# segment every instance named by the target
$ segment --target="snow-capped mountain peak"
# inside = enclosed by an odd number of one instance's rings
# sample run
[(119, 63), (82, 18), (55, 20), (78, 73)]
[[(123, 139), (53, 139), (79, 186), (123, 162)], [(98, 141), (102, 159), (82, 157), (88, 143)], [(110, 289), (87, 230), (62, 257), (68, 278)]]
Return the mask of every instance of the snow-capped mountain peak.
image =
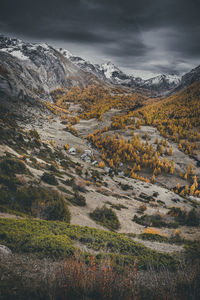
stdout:
[(176, 75), (171, 75), (161, 74), (163, 75), (159, 75), (155, 77), (145, 80), (144, 84), (147, 85), (147, 84), (150, 85), (158, 85), (163, 83), (170, 84), (175, 84), (175, 85), (179, 83), (181, 78)]
[(119, 73), (123, 72), (112, 63), (110, 61), (105, 63), (104, 63), (100, 65), (100, 69), (104, 72), (105, 77), (108, 79), (112, 79), (114, 71), (115, 72)]
[(172, 74), (170, 75), (165, 75), (166, 80), (170, 83), (178, 84), (179, 83), (181, 79), (178, 75)]
[(32, 43), (26, 42), (16, 39), (0, 36), (0, 64), (1, 68), (0, 73), (0, 90), (1, 94), (8, 95), (11, 97), (32, 98), (46, 99), (51, 100), (51, 91), (56, 89), (62, 87), (67, 89), (74, 85), (86, 86), (88, 84), (94, 84), (99, 82), (99, 79), (91, 74), (89, 76), (79, 68), (72, 63), (67, 59), (61, 58), (57, 50), (45, 43)]
[(14, 57), (15, 57), (23, 61), (31, 59), (29, 58), (31, 52), (40, 50), (41, 51), (46, 52), (50, 52), (50, 48), (51, 48), (48, 44), (44, 43), (38, 43), (40, 44), (34, 43), (26, 43), (19, 39), (14, 39), (2, 36), (0, 36), (0, 51), (3, 52), (8, 53)]
[(158, 94), (165, 94), (176, 87), (180, 83), (181, 79), (179, 76), (175, 75), (162, 74), (152, 78), (145, 80), (142, 85), (143, 88), (148, 89), (157, 93)]
[[(6, 65), (10, 74), (17, 75), (13, 79), (15, 82), (15, 88), (22, 91), (21, 83), (27, 87), (30, 92), (34, 89), (38, 89), (49, 92), (61, 85), (64, 86), (79, 84), (80, 82), (85, 84), (89, 77), (89, 82), (99, 82), (99, 80), (107, 84), (130, 87), (137, 91), (146, 92), (152, 95), (163, 95), (175, 90), (176, 89), (180, 89), (195, 81), (200, 79), (200, 72), (199, 67), (191, 71), (180, 78), (176, 75), (173, 74), (169, 75), (163, 74), (146, 80), (126, 74), (111, 62), (110, 61), (100, 64), (94, 64), (78, 56), (74, 55), (66, 49), (61, 48), (55, 49), (47, 44), (45, 43), (29, 43), (18, 39), (14, 39), (0, 35), (0, 58), (2, 65)], [(20, 71), (24, 79), (18, 82), (18, 74)], [(9, 86), (4, 80), (3, 84), (7, 89)], [(73, 83), (70, 78), (74, 78), (74, 73), (76, 78)], [(35, 86), (29, 83), (35, 81)], [(63, 55), (62, 60), (60, 55)]]
[(62, 55), (68, 59), (72, 57), (74, 57), (74, 55), (69, 51), (65, 49), (61, 48), (57, 49), (56, 50), (62, 54)]
[(126, 74), (117, 67), (111, 62), (109, 61), (105, 63), (100, 64), (94, 64), (78, 56), (76, 56), (71, 53), (68, 50), (60, 48), (56, 50), (58, 51), (67, 58), (73, 63), (83, 70), (87, 72), (89, 72), (93, 74), (102, 80), (106, 81), (112, 84), (122, 85), (132, 87), (130, 86), (134, 86), (138, 85), (138, 82), (142, 82), (142, 78), (135, 78), (132, 76)]

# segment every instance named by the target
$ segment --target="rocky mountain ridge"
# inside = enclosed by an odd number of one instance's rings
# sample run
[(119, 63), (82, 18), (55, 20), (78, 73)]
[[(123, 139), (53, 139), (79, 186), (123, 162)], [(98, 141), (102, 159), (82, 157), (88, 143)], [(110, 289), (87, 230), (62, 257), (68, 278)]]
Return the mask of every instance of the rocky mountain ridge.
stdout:
[(189, 86), (195, 82), (199, 80), (200, 80), (200, 65), (198, 66), (185, 74), (182, 76), (181, 80), (177, 86), (174, 90), (174, 92), (176, 92), (185, 88)]
[(152, 96), (160, 96), (175, 92), (186, 87), (200, 78), (200, 66), (184, 75), (180, 78), (176, 75), (168, 75), (164, 74), (145, 80), (141, 78), (126, 74), (116, 66), (110, 62), (99, 64), (94, 64), (72, 54), (67, 50), (61, 48), (56, 49), (45, 43), (32, 43), (24, 42), (18, 39), (13, 39), (4, 36), (0, 36), (0, 91), (1, 97), (6, 96), (22, 99), (30, 98), (33, 99), (47, 99), (51, 100), (51, 92), (58, 88), (63, 88), (68, 89), (74, 86), (79, 86), (84, 87), (91, 84), (96, 84), (111, 85), (130, 88), (141, 93), (147, 93)]
[(61, 53), (68, 59), (76, 65), (81, 69), (88, 72), (92, 73), (100, 79), (115, 85), (118, 85), (132, 88), (142, 92), (148, 92), (153, 95), (164, 95), (175, 92), (188, 86), (194, 82), (200, 79), (200, 66), (192, 70), (185, 74), (181, 77), (174, 74), (162, 74), (145, 80), (139, 77), (135, 77), (134, 75), (130, 75), (126, 74), (111, 62), (107, 62), (102, 64), (94, 64), (78, 56), (74, 55), (65, 49), (60, 48), (56, 49)]
[(92, 74), (87, 73), (83, 71), (53, 48), (46, 44), (40, 44), (26, 43), (17, 39), (12, 39), (1, 36), (0, 39), (0, 88), (1, 96), (5, 95), (7, 96), (21, 98), (23, 99), (28, 97), (36, 99), (49, 99), (51, 91), (62, 87), (67, 89), (75, 85), (84, 86), (91, 84), (99, 83), (99, 79)]

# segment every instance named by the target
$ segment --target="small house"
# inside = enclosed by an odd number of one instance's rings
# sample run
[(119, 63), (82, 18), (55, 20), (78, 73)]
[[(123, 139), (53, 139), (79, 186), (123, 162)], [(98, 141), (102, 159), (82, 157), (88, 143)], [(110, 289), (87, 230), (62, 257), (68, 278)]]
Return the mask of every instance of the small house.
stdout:
[(72, 155), (76, 155), (76, 149), (73, 147), (71, 147), (68, 151), (68, 153)]

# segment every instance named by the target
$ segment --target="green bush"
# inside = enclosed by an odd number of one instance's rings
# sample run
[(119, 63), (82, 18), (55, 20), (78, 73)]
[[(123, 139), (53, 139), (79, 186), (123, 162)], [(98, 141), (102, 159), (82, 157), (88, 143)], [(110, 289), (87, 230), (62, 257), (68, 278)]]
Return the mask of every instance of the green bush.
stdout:
[(41, 180), (51, 185), (57, 185), (58, 183), (58, 182), (54, 175), (53, 174), (44, 172), (42, 176), (41, 175)]
[(157, 234), (147, 233), (143, 233), (138, 235), (138, 238), (145, 240), (156, 241), (171, 244), (183, 245), (187, 245), (191, 246), (196, 244), (197, 242), (195, 241), (187, 240), (181, 237), (179, 234), (175, 234), (170, 237), (164, 236)]
[[(7, 189), (14, 192), (15, 191), (16, 191), (18, 185), (19, 185), (22, 183), (18, 180), (20, 179), (17, 179), (15, 175), (10, 175), (12, 176), (2, 174), (2, 176), (0, 173), (0, 184), (1, 184), (7, 188), (5, 189)], [(4, 200), (2, 199), (0, 198), (0, 200)], [(2, 189), (4, 188), (2, 187), (1, 187)]]
[(28, 186), (30, 187), (24, 187), (17, 191), (14, 203), (12, 204), (13, 208), (17, 209), (17, 210), (29, 213), (34, 216), (49, 220), (57, 220), (69, 222), (70, 220), (70, 213), (66, 202), (63, 198), (58, 192), (54, 191), (50, 191), (44, 188), (36, 187)]
[(122, 189), (122, 190), (126, 191), (133, 188), (131, 187), (133, 186), (127, 185), (129, 184), (124, 184), (120, 182), (119, 185)]
[(137, 212), (143, 214), (141, 213), (145, 213), (144, 212), (147, 208), (145, 204), (144, 205), (140, 205), (137, 211)]
[(73, 182), (73, 183), (72, 187), (74, 192), (79, 192), (77, 191), (84, 193), (86, 192), (86, 188), (82, 186), (78, 185)]
[(72, 195), (73, 195), (73, 193), (65, 188), (66, 187), (61, 186), (58, 186), (58, 188), (61, 192), (66, 193)]
[[(128, 207), (127, 207), (122, 204), (114, 204), (110, 203), (112, 204), (108, 203), (109, 204), (110, 204), (113, 209), (119, 210), (124, 209), (128, 209)], [(108, 202), (109, 202), (109, 201), (108, 200)]]
[[(113, 232), (100, 230), (93, 228), (83, 227), (76, 225), (71, 225), (63, 222), (55, 221), (50, 221), (27, 219), (20, 220), (8, 219), (0, 219), (0, 243), (7, 246), (14, 252), (22, 252), (37, 253), (41, 256), (45, 257), (47, 256), (61, 258), (65, 257), (78, 250), (79, 249), (74, 247), (74, 241), (78, 241), (89, 248), (99, 252), (96, 257), (99, 260), (114, 257), (116, 265), (123, 267), (126, 265), (132, 265), (137, 257), (137, 264), (138, 268), (146, 268), (151, 263), (156, 269), (164, 266), (170, 269), (176, 268), (177, 264), (177, 260), (173, 257), (167, 254), (163, 254), (149, 249), (144, 246), (121, 234)], [(86, 257), (90, 253), (85, 253)]]
[(38, 139), (40, 138), (40, 136), (36, 130), (30, 130), (29, 133), (31, 137)]
[(169, 243), (169, 238), (165, 236), (162, 236), (158, 234), (144, 233), (143, 233), (138, 236), (138, 237), (144, 240), (156, 241), (161, 242)]
[(77, 192), (75, 192), (74, 195), (74, 197), (69, 199), (69, 201), (73, 204), (80, 206), (86, 206), (86, 201), (85, 197), (80, 194)]
[(190, 212), (189, 210), (186, 220), (186, 225), (189, 226), (199, 226), (200, 222), (200, 221), (199, 217), (194, 209), (193, 208)]
[(1, 160), (0, 165), (0, 169), (1, 173), (5, 174), (6, 175), (11, 175), (9, 176), (16, 174), (25, 174), (27, 171), (26, 167), (24, 163), (18, 159), (10, 158), (5, 158)]
[(168, 214), (172, 216), (174, 216), (175, 220), (181, 225), (185, 225), (186, 219), (187, 216), (186, 211), (183, 210), (179, 207), (171, 207), (169, 212)]
[(55, 166), (51, 164), (48, 168), (49, 170), (53, 172), (57, 172), (58, 171), (56, 167)]
[(181, 225), (192, 226), (199, 226), (200, 222), (199, 216), (197, 212), (193, 209), (188, 212), (187, 212), (183, 210), (179, 207), (171, 207), (169, 213), (170, 215), (174, 216), (175, 220)]
[(48, 228), (48, 223), (44, 223), (38, 220), (22, 220), (19, 222), (11, 222), (5, 219), (0, 221), (1, 225), (0, 236), (0, 240), (15, 252), (22, 252), (37, 253), (43, 256), (50, 256), (54, 258), (63, 257), (67, 256), (70, 252), (74, 251), (73, 244), (67, 235), (62, 234), (57, 234), (52, 230), (54, 225), (56, 228), (56, 223), (52, 223), (52, 229)]
[(1, 204), (0, 205), (0, 212), (2, 213), (6, 213), (14, 215), (24, 217), (24, 218), (31, 217), (26, 213), (24, 213), (17, 210), (10, 209), (7, 205)]
[(194, 262), (194, 260), (197, 260), (200, 264), (200, 245), (199, 241), (194, 241), (187, 245), (185, 245), (186, 255), (186, 257), (190, 260)]
[(112, 230), (116, 230), (119, 229), (120, 225), (120, 223), (116, 214), (111, 208), (107, 208), (105, 205), (101, 208), (96, 208), (91, 214), (90, 212), (90, 217), (94, 220), (98, 222), (104, 226)]
[(143, 215), (140, 217), (139, 218), (136, 214), (133, 218), (133, 221), (137, 223), (138, 224), (145, 226), (157, 227), (158, 228), (164, 227), (173, 228), (177, 228), (179, 224), (175, 222), (165, 222), (160, 215), (156, 214), (154, 215)]

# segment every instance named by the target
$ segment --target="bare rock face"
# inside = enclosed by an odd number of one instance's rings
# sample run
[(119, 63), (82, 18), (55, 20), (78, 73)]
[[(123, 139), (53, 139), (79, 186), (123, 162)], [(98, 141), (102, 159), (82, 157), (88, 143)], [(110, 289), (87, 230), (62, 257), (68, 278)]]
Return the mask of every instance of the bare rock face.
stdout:
[(193, 83), (200, 80), (200, 64), (199, 66), (193, 69), (189, 72), (183, 75), (179, 84), (174, 91), (175, 92), (176, 92), (187, 87)]
[(0, 95), (5, 95), (10, 97), (14, 97), (24, 99), (32, 98), (33, 99), (46, 99), (51, 100), (50, 92), (58, 88), (69, 88), (76, 85), (83, 86), (90, 84), (98, 83), (100, 81), (92, 74), (88, 74), (75, 65), (59, 52), (47, 44), (35, 44), (22, 42), (21, 40), (8, 38), (0, 35)]
[(157, 94), (158, 95), (164, 95), (168, 93), (179, 85), (180, 81), (180, 77), (176, 75), (167, 75), (163, 74), (149, 79), (144, 81), (142, 85), (141, 83), (141, 87), (146, 89)]
[(91, 62), (87, 61), (80, 57), (72, 54), (68, 51), (64, 49), (60, 48), (57, 50), (65, 57), (72, 62), (81, 69), (85, 71), (93, 74), (105, 82), (115, 85), (119, 85), (128, 87), (135, 88), (139, 86), (144, 82), (141, 78), (126, 74), (116, 66), (113, 63), (109, 62), (101, 64), (92, 64)]
[(123, 86), (132, 88), (137, 91), (150, 93), (150, 95), (159, 96), (167, 95), (171, 93), (174, 93), (188, 86), (194, 82), (200, 79), (200, 66), (192, 70), (181, 77), (174, 74), (164, 74), (145, 80), (139, 77), (135, 77), (134, 75), (129, 75), (125, 73), (112, 63), (110, 62), (105, 63), (101, 64), (94, 64), (78, 56), (74, 55), (65, 49), (60, 48), (56, 50), (59, 52), (70, 61), (81, 69), (85, 71), (93, 74), (101, 80), (110, 83), (114, 85)]
[(0, 257), (4, 257), (2, 258), (7, 257), (12, 255), (12, 252), (9, 248), (4, 245), (0, 245)]

